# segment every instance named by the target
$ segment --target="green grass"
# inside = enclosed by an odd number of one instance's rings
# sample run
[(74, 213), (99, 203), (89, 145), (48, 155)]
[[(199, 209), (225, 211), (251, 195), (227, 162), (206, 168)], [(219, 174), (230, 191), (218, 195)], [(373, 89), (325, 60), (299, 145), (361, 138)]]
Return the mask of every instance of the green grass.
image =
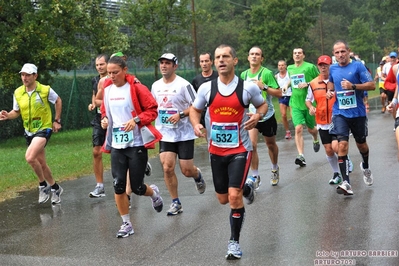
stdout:
[[(58, 181), (72, 180), (84, 176), (93, 174), (92, 165), (92, 128), (86, 128), (81, 130), (61, 132), (53, 134), (46, 148), (47, 161), (53, 173), (54, 178)], [(18, 192), (38, 187), (38, 180), (30, 166), (25, 162), (26, 143), (24, 137), (18, 137), (0, 143), (0, 201), (10, 198), (15, 197)], [(278, 103), (278, 99), (274, 97), (273, 102), (275, 108), (277, 121), (281, 124), (281, 116)], [(107, 154), (103, 154), (104, 169), (110, 169), (110, 156)], [(158, 152), (158, 145), (154, 150), (149, 150), (149, 156), (152, 157), (156, 156)], [(371, 98), (379, 96), (379, 90), (369, 92), (369, 98)], [(201, 139), (195, 143), (202, 143), (205, 141)]]
[[(92, 128), (86, 128), (81, 130), (61, 132), (53, 134), (45, 150), (48, 164), (56, 181), (62, 181), (75, 179), (84, 176), (92, 174)], [(24, 137), (18, 137), (0, 143), (0, 201), (16, 196), (18, 192), (34, 188), (38, 186), (38, 180), (32, 169), (25, 161), (26, 143)], [(110, 169), (110, 154), (103, 154), (104, 169)], [(158, 145), (155, 149), (149, 150), (149, 156), (151, 157), (156, 155), (158, 151)]]

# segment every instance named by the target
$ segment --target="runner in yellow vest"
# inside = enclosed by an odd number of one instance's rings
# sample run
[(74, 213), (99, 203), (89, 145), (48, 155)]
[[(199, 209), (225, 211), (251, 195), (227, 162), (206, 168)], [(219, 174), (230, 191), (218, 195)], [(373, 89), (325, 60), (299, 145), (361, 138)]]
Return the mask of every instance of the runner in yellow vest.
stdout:
[[(14, 93), (13, 108), (10, 112), (3, 110), (0, 113), (0, 120), (4, 120), (15, 119), (21, 115), (25, 132), (25, 136), (28, 146), (25, 156), (26, 160), (32, 168), (39, 180), (39, 203), (45, 203), (49, 199), (51, 191), (51, 200), (52, 204), (57, 204), (61, 202), (60, 196), (63, 191), (62, 187), (57, 184), (53, 178), (51, 171), (46, 162), (45, 151), (44, 149), (53, 131), (58, 132), (61, 128), (61, 118), (62, 103), (61, 99), (53, 89), (49, 86), (41, 84), (36, 80), (38, 76), (37, 71), (37, 67), (33, 64), (27, 63), (22, 68), (20, 72), (23, 85), (16, 89)], [(52, 122), (52, 115), (50, 103), (55, 104), (55, 118)]]

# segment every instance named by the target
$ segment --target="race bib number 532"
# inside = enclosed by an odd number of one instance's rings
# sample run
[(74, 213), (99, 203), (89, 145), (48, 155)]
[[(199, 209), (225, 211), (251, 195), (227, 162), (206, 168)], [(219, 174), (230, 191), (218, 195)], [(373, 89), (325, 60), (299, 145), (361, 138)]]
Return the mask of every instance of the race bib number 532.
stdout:
[(222, 148), (234, 148), (239, 146), (239, 128), (238, 123), (219, 123), (213, 122), (212, 124), (211, 131), (211, 135), (212, 145)]

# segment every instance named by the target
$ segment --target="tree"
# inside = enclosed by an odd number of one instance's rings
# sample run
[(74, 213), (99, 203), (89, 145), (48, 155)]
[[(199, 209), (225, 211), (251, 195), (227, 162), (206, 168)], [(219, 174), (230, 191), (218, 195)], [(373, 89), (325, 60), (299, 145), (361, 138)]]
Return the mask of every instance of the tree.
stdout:
[(256, 45), (261, 47), (266, 60), (275, 62), (281, 59), (291, 58), (293, 48), (298, 47), (304, 47), (308, 42), (306, 34), (307, 30), (316, 22), (316, 15), (321, 4), (321, 0), (303, 0), (299, 1), (283, 0), (270, 0), (264, 1), (259, 5), (253, 5), (250, 11), (246, 11), (250, 18), (248, 28), (244, 33), (240, 41), (242, 44), (241, 50), (248, 51), (252, 46)]
[(2, 35), (0, 42), (0, 52), (2, 56), (0, 60), (0, 76), (4, 89), (13, 90), (21, 82), (17, 74), (23, 64), (28, 62), (36, 64), (39, 70), (40, 80), (44, 82), (49, 81), (51, 73), (57, 73), (58, 69), (71, 70), (89, 61), (93, 56), (91, 51), (104, 52), (121, 46), (126, 47), (124, 42), (127, 38), (118, 32), (119, 25), (117, 20), (110, 21), (106, 11), (100, 7), (103, 0), (87, 0), (83, 1), (69, 0), (42, 0), (38, 1), (18, 0), (11, 1), (0, 0), (0, 31)]
[(349, 44), (350, 48), (363, 59), (367, 61), (372, 62), (373, 58), (373, 53), (380, 50), (376, 43), (377, 37), (377, 33), (372, 31), (369, 23), (364, 21), (359, 18), (357, 18), (352, 21), (352, 25), (349, 28), (349, 35), (350, 39)]
[(164, 53), (168, 51), (174, 53), (178, 58), (181, 63), (185, 54), (175, 48), (180, 44), (187, 44), (191, 43), (191, 12), (188, 6), (188, 0), (159, 0), (155, 1), (149, 0), (127, 0), (121, 10), (121, 15), (126, 26), (130, 29), (131, 33), (129, 38), (130, 52), (135, 56), (142, 57), (144, 61), (145, 66), (154, 66), (154, 78), (158, 80), (158, 58)]

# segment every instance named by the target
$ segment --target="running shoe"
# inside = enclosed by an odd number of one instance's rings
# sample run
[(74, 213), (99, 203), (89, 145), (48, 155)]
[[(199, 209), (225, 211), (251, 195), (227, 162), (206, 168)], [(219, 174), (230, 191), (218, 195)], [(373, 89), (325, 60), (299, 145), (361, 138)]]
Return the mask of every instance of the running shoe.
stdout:
[(353, 170), (354, 166), (350, 158), (349, 157), (348, 155), (348, 160), (349, 170), (348, 168), (349, 172), (350, 174)]
[(332, 178), (330, 179), (329, 184), (334, 184), (336, 185), (341, 183), (342, 182), (342, 178), (340, 174), (341, 173), (335, 172)]
[(39, 197), (38, 201), (40, 205), (41, 204), (44, 203), (48, 201), (50, 195), (51, 187), (48, 183), (46, 187), (42, 186), (39, 186)]
[(201, 171), (199, 168), (197, 168), (200, 180), (201, 181), (197, 182), (195, 181), (197, 191), (201, 194), (203, 194), (205, 192), (206, 186), (205, 180), (203, 179)]
[(155, 185), (153, 184), (149, 186), (154, 190), (157, 195), (157, 198), (154, 200), (152, 200), (152, 205), (155, 211), (156, 210), (157, 212), (161, 212), (163, 208), (163, 200), (160, 194), (158, 187)]
[(314, 152), (318, 152), (320, 149), (320, 143), (318, 139), (317, 141), (315, 141), (313, 142), (313, 146)]
[(151, 176), (152, 172), (152, 168), (151, 164), (147, 161), (147, 163), (145, 171), (145, 175), (147, 176)]
[(373, 183), (373, 176), (370, 169), (365, 169), (363, 168), (363, 164), (361, 161), (360, 165), (361, 171), (362, 169), (364, 183), (369, 186), (371, 186)]
[(59, 190), (51, 189), (52, 196), (51, 199), (51, 203), (54, 204), (56, 204), (61, 203), (61, 199), (60, 197), (63, 192), (63, 189), (60, 185), (58, 189)]
[(129, 236), (135, 233), (134, 232), (131, 222), (123, 222), (119, 230), (116, 235), (117, 238), (124, 238)]
[(351, 185), (345, 180), (339, 185), (338, 185), (336, 190), (338, 194), (351, 195), (353, 195), (353, 193)]
[(240, 246), (238, 242), (233, 240), (230, 240), (228, 243), (228, 248), (227, 253), (225, 257), (228, 260), (233, 260), (240, 259), (242, 256), (242, 252)]
[(261, 184), (261, 179), (259, 175), (257, 176), (255, 176), (247, 177), (251, 179), (254, 185), (254, 187), (255, 191), (259, 190), (259, 188)]
[(170, 208), (167, 213), (167, 216), (174, 216), (179, 214), (183, 212), (183, 210), (182, 205), (177, 203), (178, 202), (172, 202), (172, 205), (171, 203)]
[(103, 186), (96, 186), (94, 190), (93, 191), (89, 193), (89, 197), (91, 198), (95, 198), (104, 197), (105, 195), (105, 190)]
[(306, 163), (305, 159), (302, 155), (298, 155), (295, 160), (295, 164), (296, 164), (302, 167), (306, 166)]
[(270, 182), (272, 186), (276, 186), (279, 182), (279, 166), (276, 170), (272, 170), (271, 180)]
[(291, 139), (292, 138), (291, 133), (290, 131), (286, 131), (285, 138), (286, 139)]
[(255, 198), (255, 194), (254, 183), (251, 178), (248, 178), (245, 184), (246, 187), (247, 185), (250, 189), (250, 191), (248, 195), (243, 197), (246, 199), (246, 203), (249, 205), (252, 204)]

